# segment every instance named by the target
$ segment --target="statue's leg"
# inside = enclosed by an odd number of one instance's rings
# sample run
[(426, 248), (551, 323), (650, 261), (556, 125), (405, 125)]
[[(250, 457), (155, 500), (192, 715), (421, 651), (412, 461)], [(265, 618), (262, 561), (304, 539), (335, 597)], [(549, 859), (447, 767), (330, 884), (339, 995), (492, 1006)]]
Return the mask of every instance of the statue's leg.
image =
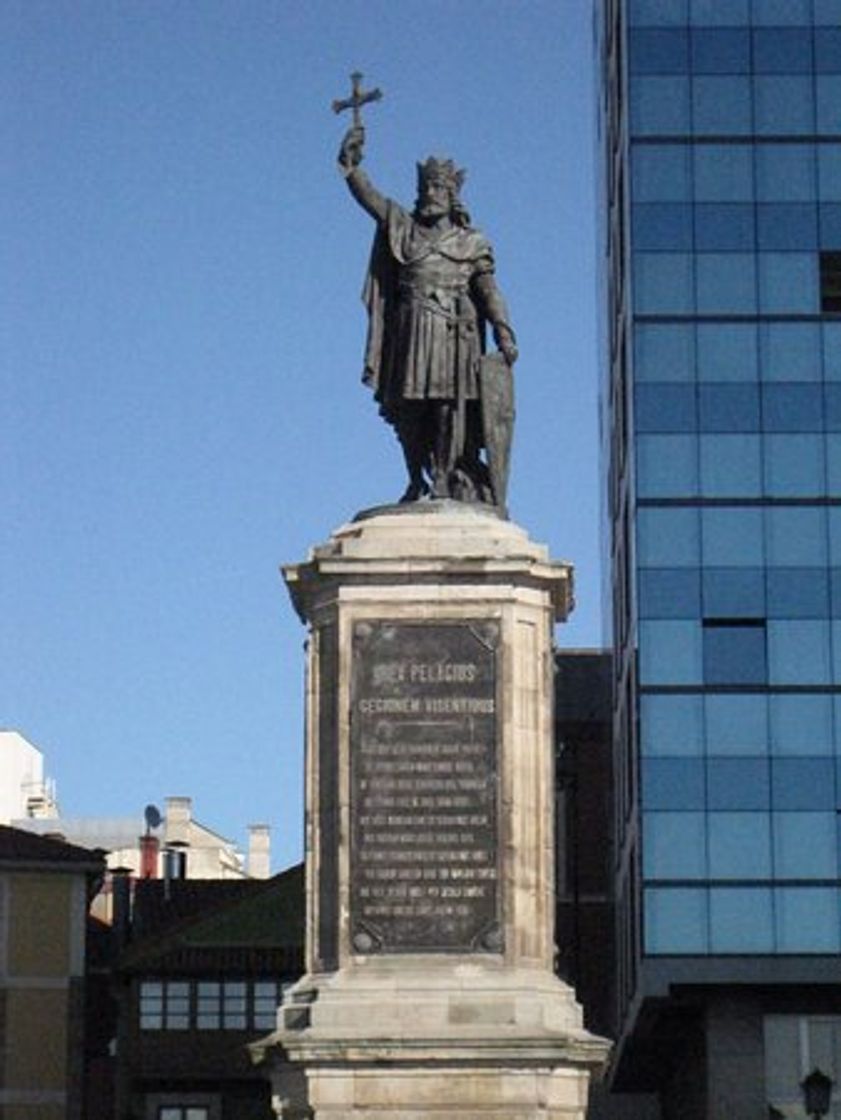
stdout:
[(451, 475), (455, 465), (454, 432), (455, 403), (448, 400), (435, 400), (430, 402), (433, 429), (432, 452), (433, 496), (437, 498), (451, 497)]
[(408, 486), (399, 501), (406, 502), (415, 501), (429, 492), (429, 487), (424, 477), (424, 467), (428, 465), (427, 442), (425, 438), (425, 402), (410, 402), (403, 404), (396, 427), (398, 436), (403, 452), (409, 478)]

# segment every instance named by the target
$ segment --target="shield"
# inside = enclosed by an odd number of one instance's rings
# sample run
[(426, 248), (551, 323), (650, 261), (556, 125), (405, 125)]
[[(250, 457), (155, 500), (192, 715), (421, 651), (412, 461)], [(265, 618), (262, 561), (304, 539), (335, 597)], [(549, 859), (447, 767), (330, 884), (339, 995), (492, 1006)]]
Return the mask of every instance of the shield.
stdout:
[(502, 354), (495, 352), (483, 356), (480, 363), (479, 384), (483, 434), (495, 504), (502, 509), (506, 507), (507, 490), (515, 408), (512, 370)]

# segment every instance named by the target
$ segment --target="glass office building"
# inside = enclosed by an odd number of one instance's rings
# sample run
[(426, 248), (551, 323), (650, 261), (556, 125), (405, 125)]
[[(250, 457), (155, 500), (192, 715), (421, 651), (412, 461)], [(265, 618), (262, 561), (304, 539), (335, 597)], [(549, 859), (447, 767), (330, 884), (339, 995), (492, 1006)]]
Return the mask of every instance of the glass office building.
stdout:
[(841, 148), (841, 0), (605, 0), (599, 5), (605, 368), (603, 410), (614, 666), (619, 1065), (629, 1053), (647, 999), (679, 982), (838, 985), (841, 944)]

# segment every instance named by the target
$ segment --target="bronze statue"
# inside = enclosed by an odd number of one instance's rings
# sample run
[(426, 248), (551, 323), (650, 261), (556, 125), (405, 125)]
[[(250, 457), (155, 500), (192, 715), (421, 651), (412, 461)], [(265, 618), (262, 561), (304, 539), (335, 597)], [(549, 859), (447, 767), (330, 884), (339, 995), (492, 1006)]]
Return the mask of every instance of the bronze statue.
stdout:
[[(518, 354), (505, 303), (495, 283), (493, 251), (487, 239), (473, 227), (459, 194), (466, 174), (449, 159), (430, 158), (418, 166), (418, 197), (411, 213), (378, 192), (359, 165), (363, 157), (364, 133), (359, 112), (361, 105), (381, 97), (379, 90), (362, 93), (360, 74), (353, 74), (353, 92), (349, 100), (334, 103), (334, 110), (353, 109), (354, 123), (345, 136), (339, 152), (339, 165), (353, 197), (378, 223), (363, 297), (370, 317), (363, 380), (373, 391), (383, 417), (394, 427), (403, 450), (410, 481), (401, 501), (414, 501), (424, 496), (491, 503), (504, 510), (513, 413), (512, 367)], [(485, 323), (490, 323), (499, 354), (485, 355)]]

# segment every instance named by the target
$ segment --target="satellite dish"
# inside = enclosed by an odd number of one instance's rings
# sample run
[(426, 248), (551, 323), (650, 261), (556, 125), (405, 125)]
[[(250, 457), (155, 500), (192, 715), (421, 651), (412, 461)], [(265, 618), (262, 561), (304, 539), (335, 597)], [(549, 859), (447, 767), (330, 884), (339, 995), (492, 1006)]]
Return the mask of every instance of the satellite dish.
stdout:
[(147, 834), (153, 829), (158, 828), (162, 822), (162, 818), (160, 812), (154, 804), (148, 804), (144, 810), (144, 816), (147, 828)]

